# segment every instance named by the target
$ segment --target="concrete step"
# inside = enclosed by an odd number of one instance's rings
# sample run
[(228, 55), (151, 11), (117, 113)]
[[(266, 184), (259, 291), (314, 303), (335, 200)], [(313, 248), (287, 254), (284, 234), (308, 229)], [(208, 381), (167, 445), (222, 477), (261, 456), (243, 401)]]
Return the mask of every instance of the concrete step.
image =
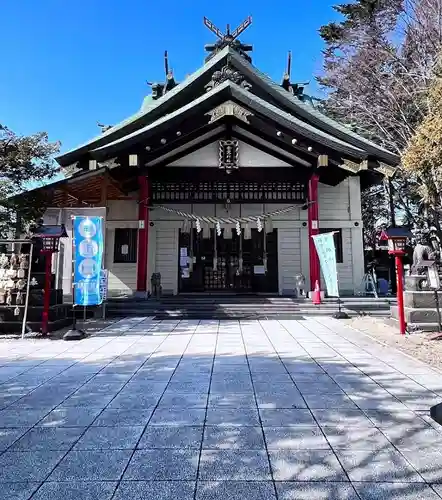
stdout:
[[(272, 309), (238, 309), (234, 310), (230, 309), (215, 309), (209, 310), (187, 309), (177, 309), (154, 310), (126, 309), (112, 310), (107, 312), (108, 316), (113, 317), (136, 316), (152, 316), (160, 318), (169, 317), (203, 319), (218, 319), (255, 317), (260, 318), (276, 317), (313, 316), (329, 316), (333, 314), (338, 310), (337, 308), (329, 309), (292, 309), (288, 310)], [(342, 309), (351, 316), (357, 316), (364, 313), (371, 316), (382, 317), (388, 317), (391, 311), (387, 310), (376, 310), (368, 312), (354, 311), (347, 309)]]
[[(338, 299), (327, 299), (319, 306), (313, 304), (310, 299), (299, 299), (287, 297), (263, 296), (245, 296), (223, 295), (217, 297), (209, 296), (181, 296), (165, 297), (161, 300), (151, 299), (147, 300), (134, 298), (125, 299), (109, 299), (107, 306), (107, 316), (152, 316), (160, 318), (224, 319), (233, 318), (266, 318), (273, 317), (278, 318), (311, 315), (333, 315), (338, 309)], [(349, 314), (355, 316), (362, 313), (384, 317), (389, 315), (392, 299), (383, 298), (379, 299), (359, 297), (343, 298), (342, 309)]]

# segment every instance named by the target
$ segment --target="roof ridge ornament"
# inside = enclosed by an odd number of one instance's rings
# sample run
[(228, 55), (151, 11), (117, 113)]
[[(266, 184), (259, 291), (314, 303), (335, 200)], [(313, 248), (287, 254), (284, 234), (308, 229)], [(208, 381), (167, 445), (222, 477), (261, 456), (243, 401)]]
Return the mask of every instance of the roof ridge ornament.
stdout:
[(292, 55), (291, 51), (288, 51), (287, 63), (287, 67), (285, 73), (284, 71), (281, 87), (295, 96), (302, 100), (304, 97), (304, 91), (305, 87), (311, 83), (309, 81), (300, 83), (291, 83), (291, 69)]
[(164, 56), (165, 80), (165, 84), (162, 84), (155, 82), (146, 81), (146, 84), (151, 87), (152, 90), (151, 97), (153, 100), (157, 100), (178, 85), (173, 76), (173, 71), (169, 67), (168, 55), (168, 51), (165, 49)]
[(245, 78), (243, 74), (239, 71), (234, 68), (228, 60), (227, 64), (223, 66), (220, 70), (216, 70), (212, 75), (212, 79), (209, 83), (205, 85), (206, 93), (226, 81), (229, 80), (246, 90), (250, 90), (252, 86)]
[(113, 127), (114, 126), (110, 125), (103, 124), (97, 121), (97, 126), (101, 128), (101, 132), (104, 133), (113, 128)]
[(228, 23), (225, 34), (211, 22), (208, 18), (204, 17), (204, 25), (220, 39), (216, 43), (205, 45), (205, 50), (211, 53), (207, 58), (206, 61), (210, 59), (215, 54), (224, 48), (228, 46), (232, 48), (242, 55), (247, 60), (251, 63), (251, 57), (246, 53), (253, 50), (253, 46), (248, 44), (244, 44), (237, 40), (238, 36), (244, 32), (252, 23), (252, 17), (248, 16), (232, 33), (230, 30), (230, 26)]

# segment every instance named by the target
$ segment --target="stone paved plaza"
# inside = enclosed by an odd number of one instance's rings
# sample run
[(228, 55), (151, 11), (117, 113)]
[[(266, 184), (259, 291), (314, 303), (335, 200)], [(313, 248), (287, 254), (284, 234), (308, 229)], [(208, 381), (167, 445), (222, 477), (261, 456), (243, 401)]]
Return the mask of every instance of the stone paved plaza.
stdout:
[(328, 500), (442, 499), (442, 429), (429, 419), (429, 408), (442, 400), (442, 375), (424, 364), (384, 346), (330, 318), (307, 318), (297, 321), (155, 321), (149, 318), (130, 318), (115, 323), (94, 335), (78, 343), (49, 340), (0, 340), (0, 499), (11, 500), (166, 500), (225, 500), (230, 499), (253, 500), (289, 499)]

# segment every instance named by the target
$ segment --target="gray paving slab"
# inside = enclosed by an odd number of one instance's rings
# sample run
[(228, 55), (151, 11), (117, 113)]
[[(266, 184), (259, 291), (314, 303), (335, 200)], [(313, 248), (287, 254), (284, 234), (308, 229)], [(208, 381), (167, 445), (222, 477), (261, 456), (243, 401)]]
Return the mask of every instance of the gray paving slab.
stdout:
[(203, 426), (178, 426), (174, 425), (170, 426), (161, 426), (153, 425), (147, 427), (144, 432), (138, 445), (138, 448), (143, 449), (167, 448), (180, 449), (200, 449), (203, 436)]
[(203, 449), (201, 453), (198, 480), (258, 480), (262, 481), (271, 479), (269, 464), (267, 455), (264, 450), (205, 450)]
[(408, 428), (425, 427), (428, 425), (421, 419), (419, 414), (408, 409), (404, 411), (390, 410), (364, 410), (365, 415), (372, 421), (375, 426), (382, 429), (387, 428), (401, 426)]
[(135, 448), (143, 432), (144, 428), (143, 426), (138, 426), (130, 427), (126, 426), (106, 427), (94, 427), (94, 426), (87, 429), (83, 436), (78, 441), (74, 446), (74, 450), (130, 450)]
[(141, 450), (136, 450), (124, 474), (123, 479), (128, 480), (195, 480), (197, 473), (199, 450), (155, 449), (143, 449)]
[(158, 407), (153, 414), (149, 424), (152, 425), (159, 425), (166, 426), (171, 425), (182, 426), (187, 425), (194, 426), (203, 425), (205, 417), (206, 410), (202, 408), (186, 408), (174, 407), (170, 408)]
[(327, 394), (307, 393), (303, 394), (308, 407), (312, 409), (346, 409), (350, 409), (357, 410), (358, 408), (354, 402), (354, 401), (344, 394)]
[(265, 393), (257, 393), (256, 398), (257, 404), (259, 408), (278, 409), (303, 408), (307, 408), (307, 404), (305, 400), (300, 393), (296, 392), (291, 393), (276, 393), (269, 392)]
[(442, 485), (440, 484), (433, 484), (432, 487), (432, 488), (442, 499)]
[(332, 408), (328, 409), (312, 409), (312, 412), (319, 425), (326, 426), (342, 426), (358, 428), (359, 427), (374, 427), (375, 425), (362, 410), (346, 409), (348, 408), (335, 409)]
[(378, 429), (370, 427), (364, 428), (341, 427), (335, 426), (323, 426), (321, 429), (330, 445), (334, 449), (348, 449), (361, 451), (368, 450), (381, 450), (394, 448), (394, 446), (389, 440), (386, 435)]
[(423, 478), (419, 475), (414, 467), (396, 450), (389, 448), (375, 451), (369, 450), (363, 451), (335, 449), (335, 452), (345, 470), (352, 481), (383, 482), (423, 482)]
[(311, 413), (308, 409), (276, 409), (260, 408), (259, 411), (263, 427), (279, 427), (300, 425), (307, 426), (315, 426), (317, 425)]
[(69, 450), (79, 438), (86, 428), (79, 427), (66, 428), (60, 427), (54, 428), (36, 427), (31, 429), (19, 439), (13, 443), (9, 449), (11, 451), (22, 451), (45, 450)]
[(102, 410), (98, 408), (86, 408), (64, 407), (60, 407), (51, 411), (47, 416), (37, 423), (37, 426), (46, 427), (86, 427), (91, 424)]
[(278, 500), (360, 500), (352, 485), (348, 483), (334, 482), (296, 482), (276, 481), (276, 487), (278, 495)]
[(237, 409), (228, 407), (209, 407), (207, 410), (206, 421), (206, 425), (231, 426), (259, 426), (260, 424), (258, 410), (250, 408), (242, 408), (240, 412)]
[(10, 428), (0, 429), (0, 452), (4, 451), (9, 448), (12, 444), (24, 434), (28, 431), (27, 427), (23, 428)]
[(97, 416), (92, 425), (102, 427), (106, 426), (110, 427), (119, 426), (127, 426), (131, 427), (138, 426), (145, 426), (148, 422), (153, 412), (153, 408), (147, 408), (145, 409), (106, 409)]
[(208, 406), (219, 407), (229, 407), (237, 409), (241, 408), (247, 408), (256, 409), (256, 402), (255, 397), (252, 391), (246, 393), (239, 393), (235, 392), (231, 393), (221, 393), (223, 394), (215, 393), (209, 393)]
[[(254, 383), (253, 387), (256, 394), (266, 393), (273, 393), (276, 395), (286, 395), (299, 398), (300, 394), (296, 386), (293, 382), (285, 383), (277, 382), (273, 382), (269, 376), (269, 380), (266, 382), (258, 382)], [(272, 373), (271, 371), (268, 373)]]
[(195, 481), (178, 481), (122, 481), (118, 487), (113, 500), (193, 500), (194, 496), (195, 485)]
[(329, 450), (313, 450), (269, 450), (269, 456), (273, 474), (273, 478), (278, 481), (326, 481), (343, 482), (348, 480), (347, 476), (333, 452)]
[(421, 452), (417, 450), (403, 450), (401, 453), (408, 461), (428, 483), (435, 483), (442, 484), (442, 451), (434, 446), (434, 449), (425, 449)]
[(170, 393), (168, 392), (163, 395), (159, 401), (158, 406), (160, 408), (171, 408), (175, 407), (182, 408), (205, 408), (207, 405), (207, 394), (203, 393), (185, 393), (179, 394), (174, 392)]
[(0, 457), (0, 483), (6, 482), (31, 481), (43, 481), (54, 468), (64, 455), (66, 451), (38, 451), (16, 452), (5, 451)]
[(355, 482), (352, 483), (358, 494), (361, 500), (439, 500), (440, 496), (429, 486), (425, 484), (419, 483), (361, 483)]
[(0, 412), (0, 428), (8, 428), (31, 427), (34, 425), (44, 417), (51, 411), (51, 408), (28, 409), (24, 408), (14, 408), (10, 407), (1, 411)]
[(337, 383), (333, 382), (328, 382), (324, 381), (323, 383), (310, 382), (300, 381), (296, 381), (296, 385), (298, 390), (303, 394), (313, 395), (318, 394), (330, 394), (345, 395), (345, 394), (341, 387)]
[(274, 485), (271, 481), (199, 481), (197, 487), (196, 500), (221, 500), (238, 498), (244, 500), (276, 500)]
[(289, 427), (263, 427), (267, 448), (270, 450), (315, 450), (326, 449), (330, 450), (330, 446), (325, 438), (323, 433), (319, 427), (309, 426), (305, 427), (300, 425)]
[(130, 450), (110, 450), (108, 451), (70, 451), (54, 470), (49, 478), (50, 481), (115, 481), (120, 479), (132, 453)]
[(39, 482), (10, 482), (8, 483), (0, 483), (0, 487), (1, 497), (6, 500), (28, 500), (31, 496), (33, 492), (35, 492), (41, 483)]
[(97, 481), (91, 482), (87, 481), (69, 482), (54, 482), (45, 482), (32, 497), (33, 500), (109, 500), (111, 499), (117, 485), (117, 482), (106, 481)]
[(209, 390), (209, 380), (203, 382), (199, 381), (191, 382), (183, 381), (185, 382), (177, 381), (171, 381), (167, 388), (167, 392), (174, 392), (179, 394), (188, 392), (189, 393), (200, 393), (207, 394)]
[(127, 390), (123, 390), (109, 403), (108, 408), (111, 409), (122, 409), (131, 410), (154, 408), (158, 403), (160, 396), (157, 396), (150, 394), (137, 393), (135, 397), (133, 392)]
[(420, 452), (436, 450), (442, 450), (442, 434), (433, 428), (431, 427), (412, 426), (408, 427), (397, 425), (399, 426), (383, 429), (383, 432), (388, 439), (393, 443), (395, 447), (401, 451), (415, 450)]
[(227, 426), (214, 426), (206, 425), (204, 432), (203, 449), (248, 450), (261, 450), (265, 449), (265, 446), (262, 429), (261, 427), (241, 426), (235, 426), (231, 427)]

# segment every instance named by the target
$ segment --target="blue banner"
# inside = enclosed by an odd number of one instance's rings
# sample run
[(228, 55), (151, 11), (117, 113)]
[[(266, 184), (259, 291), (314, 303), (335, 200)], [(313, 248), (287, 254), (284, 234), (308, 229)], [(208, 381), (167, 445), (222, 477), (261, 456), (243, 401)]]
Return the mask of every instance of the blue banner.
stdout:
[(102, 217), (97, 217), (75, 216), (73, 219), (73, 248), (74, 270), (74, 281), (75, 285), (74, 294), (74, 305), (85, 306), (98, 305), (102, 303), (101, 282), (101, 274), (103, 255), (103, 221)]
[(336, 251), (334, 237), (334, 232), (330, 232), (312, 236), (319, 259), (322, 272), (325, 282), (327, 290), (327, 294), (332, 297), (339, 297), (338, 277), (336, 257)]

